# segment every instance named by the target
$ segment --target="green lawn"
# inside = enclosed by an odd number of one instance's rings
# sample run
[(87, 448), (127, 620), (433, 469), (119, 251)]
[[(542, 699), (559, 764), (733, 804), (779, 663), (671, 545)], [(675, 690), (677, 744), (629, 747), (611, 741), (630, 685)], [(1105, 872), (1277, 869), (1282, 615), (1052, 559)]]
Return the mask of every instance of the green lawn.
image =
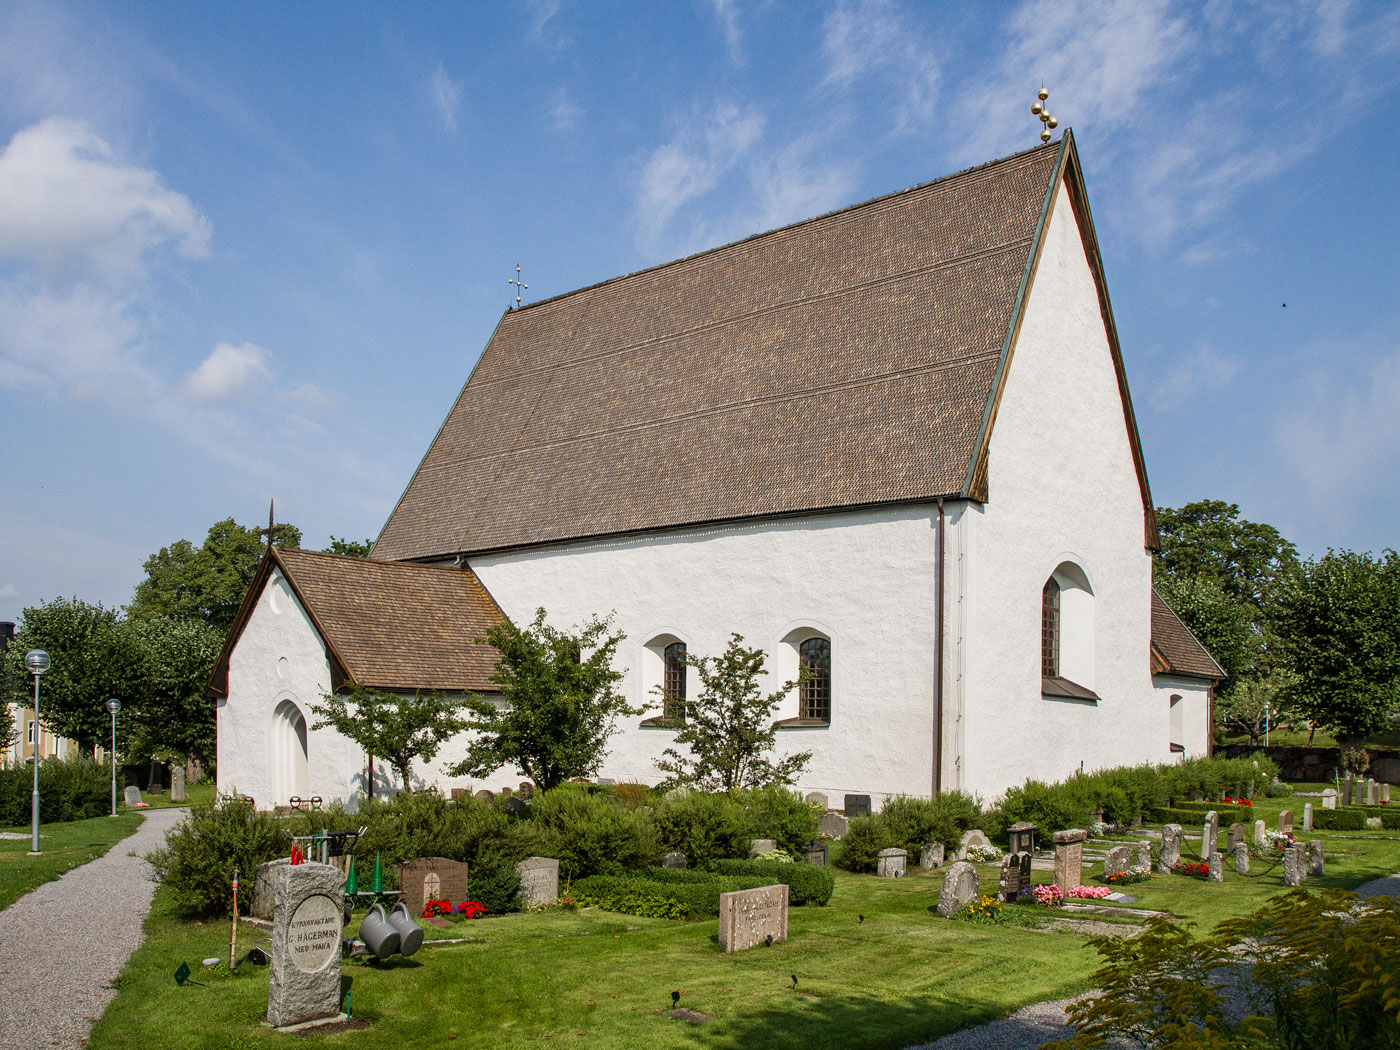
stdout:
[[(1270, 729), (1269, 738), (1269, 747), (1298, 747), (1335, 748), (1338, 744), (1332, 735), (1322, 730), (1312, 734), (1304, 727), (1299, 729), (1287, 728)], [(1369, 748), (1388, 749), (1400, 747), (1400, 730), (1392, 730), (1366, 737), (1365, 744)], [(1245, 733), (1219, 734), (1216, 739), (1217, 746), (1224, 744), (1248, 745), (1249, 739)], [(1262, 735), (1258, 744), (1263, 745)]]
[[(181, 802), (172, 802), (168, 790), (157, 796), (142, 790), (140, 799), (154, 809), (169, 808), (177, 808), (211, 804), (215, 801), (216, 785), (211, 781), (187, 787), (188, 800)], [(118, 792), (119, 810), (125, 809), (122, 799), (122, 793)]]
[(138, 811), (120, 813), (117, 817), (104, 816), (77, 821), (41, 825), (41, 855), (33, 858), (27, 854), (32, 843), (27, 825), (4, 828), (6, 832), (25, 833), (23, 840), (0, 839), (0, 910), (42, 884), (58, 878), (71, 869), (104, 855), (114, 844), (135, 832), (143, 820)]

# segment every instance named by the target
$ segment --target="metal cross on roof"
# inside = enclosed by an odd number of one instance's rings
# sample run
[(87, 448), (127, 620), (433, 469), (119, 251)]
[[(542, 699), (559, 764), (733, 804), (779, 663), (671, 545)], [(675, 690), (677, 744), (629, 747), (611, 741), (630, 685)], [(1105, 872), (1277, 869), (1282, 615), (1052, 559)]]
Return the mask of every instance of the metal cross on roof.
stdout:
[(276, 527), (274, 521), (274, 500), (270, 499), (269, 508), (269, 523), (267, 528), (258, 530), (258, 536), (266, 536), (269, 547), (272, 545)]
[(1041, 142), (1048, 142), (1051, 137), (1051, 130), (1058, 126), (1058, 120), (1050, 114), (1045, 104), (1049, 93), (1042, 85), (1037, 94), (1038, 101), (1032, 104), (1031, 113), (1039, 119), (1043, 126), (1040, 136)]
[(516, 277), (508, 280), (509, 284), (516, 286), (517, 292), (515, 299), (516, 309), (520, 307), (522, 301), (519, 292), (522, 290), (528, 290), (529, 285), (524, 283), (520, 280), (521, 272), (521, 268), (518, 263), (515, 268), (516, 272)]

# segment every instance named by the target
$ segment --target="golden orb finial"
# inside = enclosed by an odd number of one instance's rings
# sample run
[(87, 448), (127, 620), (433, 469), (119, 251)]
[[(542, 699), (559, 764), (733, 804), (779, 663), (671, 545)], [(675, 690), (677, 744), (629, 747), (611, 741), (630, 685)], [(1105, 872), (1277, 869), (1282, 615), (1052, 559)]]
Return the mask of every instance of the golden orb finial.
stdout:
[(1033, 116), (1037, 117), (1043, 126), (1040, 136), (1041, 142), (1048, 142), (1052, 136), (1050, 130), (1058, 126), (1058, 120), (1050, 114), (1046, 101), (1049, 94), (1048, 89), (1042, 86), (1037, 93), (1037, 101), (1031, 104), (1030, 110)]
[(1048, 97), (1049, 91), (1042, 86), (1037, 94), (1038, 99), (1044, 102)]

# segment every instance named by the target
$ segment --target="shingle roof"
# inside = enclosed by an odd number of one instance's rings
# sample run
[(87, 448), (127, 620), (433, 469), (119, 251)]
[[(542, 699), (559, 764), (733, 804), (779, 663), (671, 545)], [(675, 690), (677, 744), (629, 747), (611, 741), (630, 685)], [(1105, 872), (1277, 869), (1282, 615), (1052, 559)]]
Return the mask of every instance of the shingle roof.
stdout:
[(332, 689), (345, 679), (380, 688), (495, 691), (498, 687), (490, 681), (499, 655), (492, 646), (474, 641), (504, 617), (471, 570), (375, 561), (317, 552), (274, 548), (263, 562), (227, 639), (222, 656), (209, 681), (208, 692), (227, 695), (228, 659), (275, 563), (280, 567), (325, 642), (332, 665)]
[(1151, 622), (1151, 644), (1153, 655), (1153, 672), (1174, 674), (1220, 680), (1226, 677), (1222, 669), (1207, 650), (1154, 589), (1152, 593)]
[(776, 231), (506, 313), (374, 547), (376, 560), (423, 558), (588, 536), (762, 515), (953, 495), (966, 486), (1038, 224), (1064, 152), (1058, 143)]

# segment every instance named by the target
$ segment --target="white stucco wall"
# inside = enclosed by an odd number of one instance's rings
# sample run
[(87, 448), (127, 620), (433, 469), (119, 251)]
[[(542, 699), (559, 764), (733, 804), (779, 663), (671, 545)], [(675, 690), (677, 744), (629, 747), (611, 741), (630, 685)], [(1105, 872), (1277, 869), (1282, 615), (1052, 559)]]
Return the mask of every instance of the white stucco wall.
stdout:
[[(1153, 678), (1154, 703), (1169, 741), (1185, 746), (1184, 757), (1203, 757), (1209, 753), (1210, 727), (1210, 683), (1197, 678), (1156, 674)], [(1172, 696), (1181, 696), (1179, 707), (1180, 733), (1172, 728)]]
[[(1060, 187), (991, 438), (988, 503), (960, 513), (950, 523), (949, 542), (962, 592), (948, 640), (954, 651), (948, 665), (950, 746), (945, 751), (955, 774), (945, 781), (992, 799), (1028, 777), (1059, 781), (1077, 770), (1169, 759), (1165, 704), (1155, 698), (1149, 672), (1150, 563), (1144, 544), (1144, 511), (1112, 360), (1092, 277), (1067, 192)], [(1092, 669), (1078, 672), (1102, 699), (1096, 704), (1041, 695), (1041, 594), (1046, 579), (1066, 561), (1082, 569), (1093, 593)], [(1064, 671), (1084, 668), (1084, 644), (1065, 639)]]
[[(809, 628), (832, 641), (832, 718), (830, 728), (781, 730), (778, 746), (786, 752), (809, 750), (814, 753), (798, 788), (825, 792), (838, 807), (845, 792), (871, 793), (877, 803), (887, 793), (931, 793), (936, 509), (920, 505), (680, 530), (474, 558), (471, 566), (508, 616), (528, 621), (538, 605), (547, 608), (550, 622), (564, 627), (613, 610), (625, 638), (618, 661), (628, 669), (621, 687), (633, 702), (654, 702), (649, 690), (659, 683), (661, 661), (645, 647), (660, 635), (680, 638), (694, 655), (719, 654), (735, 631), (768, 655), (769, 690), (795, 676), (796, 655), (791, 643)], [(639, 727), (636, 718), (614, 739), (602, 775), (621, 781), (658, 781), (655, 760), (673, 743), (674, 731)], [(775, 714), (781, 719), (797, 715), (796, 696)]]

